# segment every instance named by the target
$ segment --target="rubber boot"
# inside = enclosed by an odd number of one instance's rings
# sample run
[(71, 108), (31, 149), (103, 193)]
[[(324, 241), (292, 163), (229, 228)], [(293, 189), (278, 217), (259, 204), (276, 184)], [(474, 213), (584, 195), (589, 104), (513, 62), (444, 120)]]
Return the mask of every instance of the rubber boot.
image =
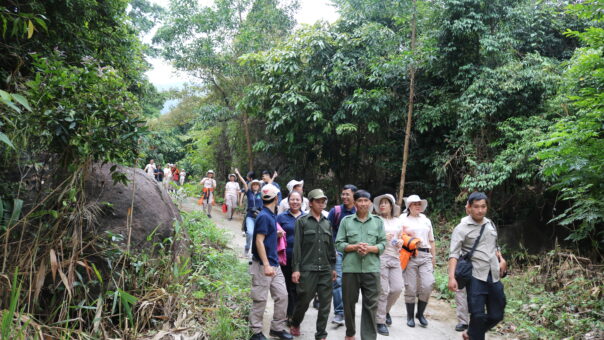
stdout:
[(424, 316), (424, 312), (426, 308), (427, 304), (427, 302), (425, 302), (418, 300), (418, 307), (416, 316), (420, 324), (420, 326), (425, 327), (427, 327), (428, 323)]
[(414, 316), (415, 304), (413, 303), (406, 303), (407, 317), (407, 326), (411, 327), (415, 327)]

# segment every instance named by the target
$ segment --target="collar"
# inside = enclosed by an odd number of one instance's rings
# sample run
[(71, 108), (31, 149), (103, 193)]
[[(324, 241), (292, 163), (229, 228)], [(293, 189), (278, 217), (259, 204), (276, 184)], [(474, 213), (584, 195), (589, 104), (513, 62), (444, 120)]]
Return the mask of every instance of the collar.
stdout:
[(362, 223), (366, 223), (372, 220), (376, 216), (370, 213), (368, 213), (367, 218), (365, 221), (361, 221), (356, 213), (356, 211), (353, 216), (354, 216), (353, 218), (358, 221)]
[(297, 216), (297, 217), (292, 214), (289, 208), (285, 213), (286, 214), (294, 218), (298, 218), (304, 216), (305, 214), (302, 210), (301, 212), (300, 210), (301, 214)]
[(270, 209), (265, 206), (264, 205), (262, 211), (266, 211), (272, 215), (270, 216), (274, 216), (272, 217), (276, 216), (273, 210), (272, 212), (271, 209)]
[(342, 210), (344, 212), (348, 212), (352, 214), (356, 213), (356, 206), (355, 208), (354, 204), (350, 210), (346, 209), (346, 206), (343, 204), (341, 204)]
[(475, 226), (482, 226), (483, 224), (487, 224), (491, 223), (491, 220), (486, 217), (485, 216), (482, 224), (481, 224), (476, 221), (469, 215), (461, 219), (466, 223), (464, 224)]

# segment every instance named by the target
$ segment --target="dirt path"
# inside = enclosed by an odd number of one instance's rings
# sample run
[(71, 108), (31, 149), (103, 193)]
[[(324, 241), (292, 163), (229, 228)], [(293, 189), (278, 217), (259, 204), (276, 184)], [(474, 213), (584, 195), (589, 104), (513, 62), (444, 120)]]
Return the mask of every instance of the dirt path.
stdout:
[[(456, 332), (454, 328), (457, 322), (454, 309), (446, 302), (432, 298), (429, 303), (425, 313), (430, 325), (426, 328), (417, 327), (412, 328), (406, 327), (406, 314), (404, 300), (401, 296), (390, 313), (394, 323), (389, 327), (390, 337), (378, 335), (378, 339), (397, 339), (438, 340), (461, 339), (461, 333)], [(231, 235), (230, 244), (240, 256), (242, 261), (247, 261), (242, 255), (245, 244), (245, 238), (241, 233), (242, 215), (237, 215), (230, 222), (217, 206), (212, 212), (212, 218), (217, 225), (227, 230)], [(317, 311), (311, 305), (301, 326), (302, 334), (297, 340), (310, 340), (314, 339), (315, 324), (317, 316)], [(332, 324), (328, 324), (328, 339), (345, 339), (345, 326), (337, 327)], [(273, 309), (273, 301), (269, 298), (264, 318), (264, 334), (268, 336)], [(183, 202), (183, 209), (187, 211), (201, 209), (192, 197)], [(357, 328), (360, 327), (361, 302), (361, 296), (356, 309)], [(503, 338), (493, 334), (488, 334), (486, 339), (495, 340)], [(333, 316), (333, 308), (330, 320)], [(361, 337), (357, 336), (357, 340)]]

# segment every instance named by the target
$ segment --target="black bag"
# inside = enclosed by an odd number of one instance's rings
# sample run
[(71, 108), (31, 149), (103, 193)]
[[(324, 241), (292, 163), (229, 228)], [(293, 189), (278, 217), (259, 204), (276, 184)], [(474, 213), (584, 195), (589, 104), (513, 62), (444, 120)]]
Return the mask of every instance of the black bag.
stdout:
[(473, 246), (471, 250), (467, 254), (463, 255), (458, 259), (457, 264), (455, 270), (455, 278), (458, 284), (458, 289), (464, 289), (470, 281), (472, 277), (472, 273), (473, 267), (471, 260), (472, 256), (483, 233), (486, 225), (486, 222), (481, 228), (480, 233)]

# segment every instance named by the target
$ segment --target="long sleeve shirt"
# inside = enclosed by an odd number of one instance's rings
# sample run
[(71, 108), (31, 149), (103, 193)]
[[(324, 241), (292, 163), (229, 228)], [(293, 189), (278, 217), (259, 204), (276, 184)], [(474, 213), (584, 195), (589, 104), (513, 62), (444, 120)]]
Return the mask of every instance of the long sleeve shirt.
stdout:
[[(472, 272), (472, 276), (482, 281), (487, 281), (489, 272), (491, 272), (493, 282), (497, 282), (500, 278), (499, 271), (499, 264), (496, 252), (498, 251), (497, 240), (497, 231), (492, 221), (484, 217), (485, 229), (474, 252), (471, 260), (473, 268)], [(451, 237), (450, 252), (449, 258), (454, 258), (458, 259), (463, 255), (469, 253), (479, 235), (482, 225), (473, 220), (470, 216), (465, 216), (454, 229)]]
[(295, 231), (293, 255), (292, 272), (309, 271), (331, 271), (335, 270), (336, 256), (335, 247), (332, 235), (331, 224), (322, 214), (319, 221), (309, 213), (298, 218), (295, 225)]
[[(343, 254), (342, 273), (365, 273), (380, 272), (380, 261), (379, 256), (383, 253), (386, 246), (386, 238), (383, 219), (370, 213), (365, 221), (361, 221), (356, 214), (347, 216), (341, 221), (336, 239), (336, 249)], [(357, 243), (366, 243), (370, 246), (376, 246), (378, 249), (378, 254), (373, 253), (369, 253), (364, 256), (362, 256), (356, 252), (345, 252), (345, 248), (349, 245), (359, 244)]]

